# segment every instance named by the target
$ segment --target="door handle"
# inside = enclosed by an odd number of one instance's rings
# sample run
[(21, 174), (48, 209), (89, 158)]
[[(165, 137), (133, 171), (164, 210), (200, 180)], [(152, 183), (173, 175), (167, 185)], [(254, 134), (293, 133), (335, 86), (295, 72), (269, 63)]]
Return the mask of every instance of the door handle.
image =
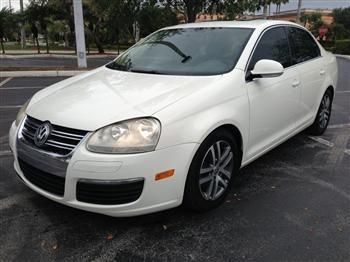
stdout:
[(292, 88), (293, 86), (294, 88), (299, 86), (300, 85), (300, 81), (298, 80), (294, 80), (292, 84)]
[(321, 70), (320, 73), (320, 75), (324, 75), (325, 74), (325, 70)]

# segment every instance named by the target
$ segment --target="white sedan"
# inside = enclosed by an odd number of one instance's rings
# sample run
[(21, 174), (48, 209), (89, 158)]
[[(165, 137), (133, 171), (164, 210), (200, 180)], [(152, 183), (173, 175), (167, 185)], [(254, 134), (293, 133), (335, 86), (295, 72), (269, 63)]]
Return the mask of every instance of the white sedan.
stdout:
[(204, 211), (214, 208), (224, 201), (238, 173), (239, 169), (306, 128), (312, 135), (320, 135), (324, 133), (329, 122), (337, 80), (337, 66), (335, 57), (324, 50), (309, 32), (297, 24), (281, 21), (256, 20), (235, 22), (214, 22), (179, 25), (162, 29), (152, 34), (125, 52), (110, 63), (92, 71), (62, 81), (38, 92), (22, 107), (10, 130), (10, 145), (14, 155), (14, 168), (23, 182), (33, 190), (50, 199), (72, 207), (113, 216), (134, 216), (176, 207), (182, 204), (196, 211)]

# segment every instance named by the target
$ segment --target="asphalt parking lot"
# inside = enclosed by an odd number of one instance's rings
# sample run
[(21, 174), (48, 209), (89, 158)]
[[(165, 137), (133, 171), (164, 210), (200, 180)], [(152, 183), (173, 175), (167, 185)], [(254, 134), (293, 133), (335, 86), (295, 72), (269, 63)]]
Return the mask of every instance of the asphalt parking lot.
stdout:
[(238, 183), (224, 204), (216, 210), (202, 214), (194, 214), (180, 208), (150, 215), (132, 218), (113, 218), (77, 210), (50, 201), (33, 192), (21, 183), (16, 176), (12, 166), (13, 159), (9, 151), (7, 132), (21, 104), (37, 91), (64, 78), (28, 78), (0, 79), (0, 153), (0, 261), (76, 261), (80, 260), (109, 261), (246, 261), (350, 261), (350, 60), (338, 57), (339, 71), (339, 84), (335, 98), (330, 126), (324, 136), (316, 138), (301, 133), (241, 170)]

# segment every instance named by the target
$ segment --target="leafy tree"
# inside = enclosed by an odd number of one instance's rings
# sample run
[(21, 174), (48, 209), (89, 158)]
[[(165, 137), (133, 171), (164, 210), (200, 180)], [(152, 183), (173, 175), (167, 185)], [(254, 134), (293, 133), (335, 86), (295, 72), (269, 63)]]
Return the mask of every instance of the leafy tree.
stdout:
[(334, 21), (335, 23), (344, 25), (345, 28), (350, 28), (350, 7), (346, 8), (344, 8), (334, 9), (333, 12)]
[(7, 37), (7, 39), (12, 32), (14, 23), (14, 18), (13, 14), (10, 9), (6, 8), (4, 8), (0, 10), (0, 42), (2, 50), (2, 53), (5, 54), (5, 50), (3, 40), (4, 42), (4, 38)]
[(276, 13), (279, 13), (281, 8), (281, 5), (284, 4), (288, 3), (290, 1), (288, 0), (273, 0), (272, 3), (276, 4)]
[(330, 32), (332, 36), (332, 38), (337, 39), (345, 39), (350, 38), (350, 7), (346, 8), (333, 9), (333, 15), (334, 21), (330, 28)]
[[(254, 5), (257, 5), (256, 10), (260, 10), (261, 5), (263, 8), (263, 14), (266, 19), (267, 15), (268, 6), (270, 10), (271, 8), (271, 4), (275, 4), (276, 6), (276, 13), (280, 11), (280, 8), (282, 4), (285, 4), (289, 2), (289, 0), (258, 0), (258, 3)], [(252, 2), (254, 2), (253, 0)]]
[(221, 1), (219, 0), (215, 0), (211, 1), (207, 0), (160, 0), (160, 3), (175, 10), (175, 12), (176, 12), (183, 15), (185, 19), (185, 21), (191, 23), (191, 22), (195, 22), (197, 14), (205, 10), (210, 9), (214, 9), (214, 6), (218, 5)]
[(329, 28), (329, 35), (332, 40), (338, 40), (347, 39), (350, 37), (350, 33), (349, 29), (345, 28), (346, 27), (342, 24), (336, 23), (332, 23)]
[(104, 37), (104, 32), (103, 28), (105, 28), (105, 24), (104, 21), (105, 21), (103, 13), (105, 10), (99, 5), (97, 1), (91, 0), (86, 0), (84, 3), (84, 9), (83, 7), (84, 15), (84, 19), (86, 27), (86, 32), (88, 48), (91, 41), (93, 41), (98, 49), (99, 53), (104, 53), (103, 42), (102, 44)]
[(226, 0), (224, 1), (220, 1), (218, 5), (217, 6), (217, 11), (220, 13), (225, 15), (225, 19), (228, 20), (235, 20), (237, 16), (242, 14), (247, 10), (252, 12), (260, 9), (260, 1), (258, 0), (246, 0), (232, 1)]
[(150, 4), (146, 6), (139, 12), (137, 19), (138, 22), (140, 27), (141, 33), (141, 37), (144, 37), (161, 28), (172, 25), (177, 24), (177, 21), (178, 22), (176, 13), (170, 8), (168, 7), (160, 7)]
[(48, 27), (49, 23), (51, 23), (50, 18), (51, 10), (48, 4), (48, 0), (30, 0), (30, 3), (25, 12), (26, 16), (28, 20), (31, 25), (31, 29), (34, 39), (36, 39), (38, 49), (38, 53), (40, 53), (40, 49), (38, 39), (38, 34), (39, 30), (37, 25), (41, 26), (40, 27), (41, 32), (44, 36), (46, 44), (46, 52), (49, 53)]
[(74, 21), (73, 8), (73, 0), (50, 0), (48, 4), (50, 9), (51, 14), (51, 18), (56, 21), (58, 20), (63, 21), (63, 22), (66, 26), (65, 35), (65, 45), (67, 46), (71, 46), (71, 47), (75, 45), (75, 37), (74, 33), (75, 29)]
[(309, 30), (316, 36), (318, 36), (319, 32), (319, 28), (324, 24), (321, 18), (322, 18), (322, 14), (318, 12), (314, 12), (316, 13), (305, 14), (305, 13), (301, 15), (300, 21), (305, 24), (304, 25), (305, 27), (308, 23), (309, 25)]

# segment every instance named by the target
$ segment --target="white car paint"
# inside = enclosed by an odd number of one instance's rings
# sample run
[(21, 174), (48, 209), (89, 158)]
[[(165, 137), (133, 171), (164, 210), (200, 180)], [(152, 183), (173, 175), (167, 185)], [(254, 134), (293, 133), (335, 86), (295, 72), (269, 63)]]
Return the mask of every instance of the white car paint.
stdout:
[[(24, 177), (17, 160), (16, 140), (20, 126), (12, 125), (10, 132), (10, 145), (15, 157), (15, 169), (23, 181), (33, 190), (57, 202), (81, 209), (113, 216), (131, 216), (154, 212), (181, 205), (188, 170), (193, 157), (202, 141), (214, 130), (223, 125), (231, 125), (239, 130), (242, 142), (242, 166), (246, 165), (261, 155), (312, 124), (322, 97), (329, 85), (336, 89), (337, 69), (335, 57), (320, 46), (321, 54), (320, 58), (285, 69), (280, 77), (255, 79), (249, 82), (245, 81), (246, 68), (255, 45), (264, 30), (270, 27), (281, 25), (299, 26), (290, 22), (257, 20), (242, 22), (215, 22), (179, 25), (171, 28), (214, 27), (240, 27), (255, 28), (234, 69), (229, 73), (213, 76), (177, 76), (122, 72), (102, 67), (55, 84), (35, 94), (28, 105), (26, 114), (43, 121), (48, 120), (53, 124), (92, 132), (107, 125), (132, 118), (152, 116), (160, 120), (161, 126), (161, 135), (155, 151), (138, 154), (98, 154), (90, 152), (86, 149), (86, 139), (77, 147), (69, 162), (66, 177), (64, 197), (58, 197), (44, 191), (32, 184)], [(145, 185), (141, 197), (136, 201), (128, 204), (108, 206), (84, 203), (76, 200), (75, 191), (77, 181), (82, 178), (105, 180), (127, 179), (140, 176), (145, 178)], [(176, 169), (173, 177), (156, 182), (153, 175), (170, 169)]]

